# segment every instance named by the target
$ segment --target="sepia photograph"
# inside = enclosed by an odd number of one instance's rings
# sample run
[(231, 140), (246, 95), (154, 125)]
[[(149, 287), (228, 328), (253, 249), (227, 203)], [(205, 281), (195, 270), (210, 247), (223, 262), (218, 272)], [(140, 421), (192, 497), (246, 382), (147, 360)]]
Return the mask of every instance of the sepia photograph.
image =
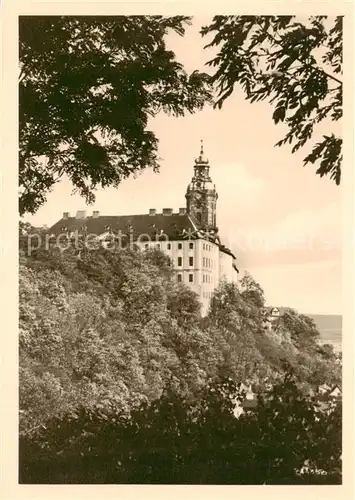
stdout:
[(218, 14), (212, 15), (99, 15), (63, 15), (19, 15), (18, 20), (18, 251), (19, 286), (18, 293), (19, 363), (18, 482), (25, 485), (341, 485), (343, 480), (342, 378), (342, 307), (343, 41), (344, 15), (246, 15)]

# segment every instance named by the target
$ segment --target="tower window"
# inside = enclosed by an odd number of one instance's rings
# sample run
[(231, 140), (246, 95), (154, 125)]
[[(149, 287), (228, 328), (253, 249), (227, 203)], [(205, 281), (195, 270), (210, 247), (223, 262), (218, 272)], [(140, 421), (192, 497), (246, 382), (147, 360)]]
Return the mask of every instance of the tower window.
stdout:
[(180, 274), (178, 274), (177, 277), (178, 282), (182, 282), (182, 275)]
[(181, 266), (182, 266), (182, 257), (178, 257), (178, 264), (176, 265)]
[(203, 267), (205, 267), (205, 257), (203, 257)]
[(189, 266), (193, 266), (193, 257), (189, 257)]
[(182, 249), (182, 243), (178, 243), (178, 249)]
[(192, 284), (193, 280), (193, 274), (189, 274), (189, 282), (191, 282)]
[(203, 243), (203, 250), (205, 250), (205, 243)]
[(171, 249), (171, 245), (169, 242), (167, 245), (167, 249), (170, 250)]
[(192, 249), (193, 249), (193, 244), (191, 241), (189, 244), (189, 248)]

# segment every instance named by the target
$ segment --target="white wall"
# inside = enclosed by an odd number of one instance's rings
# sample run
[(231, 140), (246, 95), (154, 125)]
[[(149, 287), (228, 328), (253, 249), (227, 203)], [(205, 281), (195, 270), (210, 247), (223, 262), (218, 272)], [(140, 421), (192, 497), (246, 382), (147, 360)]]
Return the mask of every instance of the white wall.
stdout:
[[(202, 306), (202, 315), (207, 314), (211, 297), (214, 291), (218, 286), (222, 277), (229, 281), (235, 281), (237, 273), (232, 267), (233, 259), (231, 256), (220, 251), (217, 245), (206, 240), (198, 240), (164, 241), (137, 242), (137, 244), (141, 249), (150, 248), (156, 248), (160, 244), (159, 248), (171, 258), (175, 272), (182, 276), (182, 282), (190, 287), (193, 291), (199, 295)], [(178, 266), (178, 258), (182, 257), (182, 266)], [(193, 257), (193, 265), (190, 267), (189, 257)], [(189, 281), (189, 274), (193, 274), (193, 283)], [(193, 248), (189, 247), (191, 243)]]

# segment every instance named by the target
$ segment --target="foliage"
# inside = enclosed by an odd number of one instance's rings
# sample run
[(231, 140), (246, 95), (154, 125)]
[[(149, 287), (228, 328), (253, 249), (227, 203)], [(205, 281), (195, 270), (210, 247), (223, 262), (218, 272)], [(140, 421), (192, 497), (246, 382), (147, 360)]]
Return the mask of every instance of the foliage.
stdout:
[(23, 437), (20, 442), (21, 461), (20, 470), (20, 482), (35, 483), (94, 483), (182, 484), (339, 484), (341, 480), (341, 402), (329, 403), (328, 411), (321, 411), (317, 403), (300, 392), (292, 380), (286, 378), (282, 384), (275, 387), (271, 393), (260, 396), (259, 404), (254, 412), (248, 412), (235, 419), (233, 412), (234, 400), (243, 398), (240, 389), (229, 379), (211, 383), (203, 389), (198, 403), (189, 401), (168, 389), (159, 399), (149, 404), (144, 403), (131, 413), (130, 417), (114, 411), (103, 411), (99, 409), (78, 411), (76, 415), (50, 421), (45, 429), (37, 431), (35, 438)]
[(21, 16), (19, 23), (20, 46), (19, 51), (21, 70), (19, 88), (20, 113), (19, 117), (20, 133), (20, 213), (34, 213), (45, 202), (48, 191), (65, 175), (69, 178), (75, 190), (85, 197), (87, 202), (93, 202), (95, 187), (117, 186), (121, 180), (147, 167), (158, 169), (157, 147), (158, 139), (148, 128), (148, 119), (161, 111), (178, 116), (201, 109), (211, 96), (208, 75), (195, 71), (189, 75), (166, 46), (165, 37), (171, 31), (183, 36), (190, 19), (183, 16), (168, 17), (152, 16), (79, 17), (75, 16)]
[[(250, 384), (255, 392), (262, 394), (280, 383), (288, 371), (293, 370), (295, 387), (285, 386), (286, 394), (296, 390), (302, 409), (310, 412), (309, 425), (318, 426), (312, 419), (318, 403), (307, 399), (307, 394), (325, 382), (331, 385), (341, 382), (341, 366), (331, 348), (318, 344), (318, 333), (310, 319), (288, 309), (270, 333), (263, 330), (263, 291), (250, 275), (239, 285), (225, 282), (215, 292), (208, 317), (200, 318), (200, 304), (193, 292), (176, 280), (168, 259), (158, 251), (143, 251), (128, 248), (111, 251), (102, 248), (82, 253), (79, 259), (74, 248), (63, 251), (53, 248), (48, 251), (39, 249), (28, 256), (23, 253), (20, 262), (19, 316), (20, 378), (20, 428), (23, 477), (37, 482), (48, 474), (49, 481), (122, 482), (157, 481), (206, 482), (265, 481), (266, 470), (257, 471), (257, 464), (268, 446), (273, 450), (281, 436), (289, 453), (287, 439), (291, 439), (293, 422), (306, 434), (305, 423), (297, 412), (299, 403), (289, 401), (296, 418), (289, 425), (275, 414), (278, 431), (268, 436), (267, 406), (260, 405), (257, 420), (249, 414), (237, 421), (231, 413), (239, 383)], [(302, 454), (318, 465), (317, 451), (306, 450), (303, 437), (295, 461), (290, 462), (279, 447), (271, 459), (274, 469), (271, 481), (281, 481), (286, 467), (289, 481), (301, 481), (290, 469), (300, 465)], [(265, 440), (264, 452), (258, 448), (257, 441)], [(278, 456), (284, 457), (283, 465), (275, 461)], [(325, 464), (325, 471), (333, 470), (333, 465)], [(320, 444), (321, 429), (314, 440)], [(242, 433), (244, 452), (239, 450)], [(126, 464), (117, 470), (117, 461)]]
[(209, 317), (201, 319), (199, 302), (196, 295), (187, 287), (175, 281), (169, 259), (158, 251), (119, 250), (115, 251), (100, 249), (84, 253), (79, 260), (74, 250), (62, 252), (55, 248), (48, 251), (39, 249), (30, 256), (22, 255), (20, 262), (20, 371), (21, 432), (26, 433), (52, 416), (75, 410), (78, 406), (89, 407), (96, 404), (114, 404), (125, 412), (136, 402), (158, 398), (168, 383), (177, 392), (193, 399), (207, 380), (222, 376), (251, 383), (258, 387), (277, 382), (284, 372), (285, 361), (294, 368), (299, 381), (307, 388), (326, 382), (332, 384), (341, 383), (341, 367), (332, 351), (317, 344), (318, 333), (310, 319), (291, 310), (285, 313), (276, 329), (268, 333), (262, 329), (263, 292), (249, 275), (240, 285), (223, 283), (213, 296)]
[[(202, 28), (202, 36), (213, 35), (213, 40), (205, 47), (218, 47), (219, 53), (208, 64), (216, 69), (212, 80), (217, 84), (218, 94), (216, 106), (221, 107), (234, 90), (236, 83), (240, 84), (249, 103), (267, 100), (273, 105), (273, 119), (275, 123), (284, 122), (288, 128), (287, 135), (276, 145), (293, 144), (293, 153), (306, 144), (317, 132), (317, 125), (324, 120), (338, 121), (342, 116), (342, 17), (313, 16), (303, 21), (294, 16), (215, 16), (211, 24)], [(339, 185), (341, 177), (342, 139), (330, 132), (321, 138), (320, 142), (313, 144), (313, 149), (304, 159), (304, 163), (318, 164), (316, 173), (322, 176), (328, 175)]]

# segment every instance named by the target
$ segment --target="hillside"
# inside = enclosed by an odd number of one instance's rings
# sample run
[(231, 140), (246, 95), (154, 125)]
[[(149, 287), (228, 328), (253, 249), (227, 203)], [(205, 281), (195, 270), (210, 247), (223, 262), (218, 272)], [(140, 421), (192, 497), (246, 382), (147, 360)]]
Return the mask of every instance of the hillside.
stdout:
[[(342, 367), (332, 349), (319, 346), (319, 333), (311, 319), (293, 310), (284, 311), (276, 330), (266, 332), (263, 327), (264, 292), (251, 276), (245, 276), (238, 284), (224, 283), (215, 291), (208, 316), (202, 319), (197, 295), (176, 280), (169, 259), (158, 251), (121, 250), (112, 252), (104, 249), (83, 253), (80, 258), (70, 250), (61, 253), (54, 249), (48, 252), (40, 250), (27, 257), (20, 254), (20, 305), (19, 309), (20, 377), (20, 426), (21, 482), (46, 483), (161, 483), (232, 482), (236, 484), (265, 484), (265, 477), (270, 481), (270, 469), (262, 470), (266, 451), (259, 445), (264, 441), (268, 449), (276, 450), (274, 481), (300, 481), (293, 473), (302, 467), (306, 456), (329, 471), (328, 458), (322, 462), (319, 457), (334, 455), (334, 448), (340, 440), (338, 409), (320, 423), (317, 409), (309, 396), (322, 384), (340, 384)], [(257, 417), (247, 411), (237, 420), (232, 412), (241, 383), (247, 384), (262, 398), (269, 390), (273, 394), (255, 409)], [(300, 437), (296, 459), (289, 452), (291, 442), (293, 453), (295, 427)], [(314, 433), (317, 446), (316, 459), (312, 458), (315, 448), (309, 448), (309, 433)], [(274, 428), (270, 433), (270, 415)], [(252, 464), (247, 460), (256, 457)]]

